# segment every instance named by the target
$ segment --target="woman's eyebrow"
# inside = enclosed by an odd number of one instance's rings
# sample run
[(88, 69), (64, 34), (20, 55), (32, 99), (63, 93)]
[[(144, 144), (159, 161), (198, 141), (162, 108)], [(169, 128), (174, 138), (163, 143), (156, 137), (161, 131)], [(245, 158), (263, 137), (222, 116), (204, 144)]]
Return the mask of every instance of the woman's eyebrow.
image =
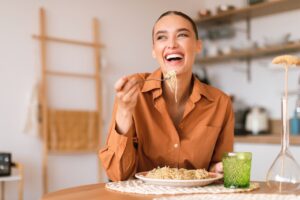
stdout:
[[(179, 28), (181, 29), (177, 29), (176, 32), (191, 32), (189, 29), (185, 28)], [(159, 30), (154, 34), (156, 35), (160, 34), (164, 34), (168, 32), (167, 30)]]
[(166, 33), (168, 32), (165, 30), (160, 30), (156, 32), (155, 35)]
[(181, 28), (177, 30), (177, 32), (186, 31), (187, 32), (191, 32), (189, 29), (185, 28)]

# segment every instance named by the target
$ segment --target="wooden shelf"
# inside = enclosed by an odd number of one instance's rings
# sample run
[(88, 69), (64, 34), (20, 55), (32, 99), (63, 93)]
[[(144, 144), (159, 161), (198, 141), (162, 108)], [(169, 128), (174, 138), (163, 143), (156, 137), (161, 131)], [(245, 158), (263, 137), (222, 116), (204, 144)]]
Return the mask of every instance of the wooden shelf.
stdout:
[[(247, 23), (252, 18), (274, 14), (293, 10), (300, 9), (300, 4), (299, 0), (273, 0), (262, 3), (255, 4), (251, 6), (246, 7), (225, 12), (215, 15), (195, 20), (196, 23), (201, 27), (210, 25), (214, 26), (214, 25), (226, 22), (230, 22), (242, 20), (247, 20)], [(270, 47), (247, 49), (243, 50), (235, 51), (229, 54), (216, 56), (212, 57), (206, 57), (198, 59), (197, 62), (200, 64), (207, 64), (226, 61), (233, 59), (249, 59), (271, 55), (286, 53), (300, 50), (300, 41), (295, 41), (295, 42), (282, 45), (274, 46)], [(247, 31), (249, 35), (250, 34), (248, 25)]]
[[(274, 134), (270, 134), (268, 135), (256, 135), (258, 136), (253, 135), (239, 136), (235, 136), (235, 143), (248, 143), (265, 144), (281, 144), (281, 136), (279, 135)], [(298, 136), (290, 136), (290, 144), (293, 145), (300, 145), (300, 135)]]
[[(225, 12), (215, 15), (195, 20), (195, 21), (200, 27), (207, 26), (213, 26), (217, 24), (228, 22), (232, 22), (236, 21), (245, 20), (249, 21), (252, 18), (264, 16), (293, 10), (300, 9), (300, 4), (299, 0), (274, 0), (263, 3), (260, 3), (250, 6)], [(208, 64), (227, 61), (237, 59), (244, 59), (246, 60), (254, 58), (291, 52), (300, 51), (300, 41), (295, 41), (295, 42), (282, 45), (265, 47), (263, 48), (257, 48), (235, 51), (229, 54), (216, 56), (212, 57), (204, 57), (199, 59), (198, 58), (196, 62), (200, 64)], [(267, 134), (265, 135), (260, 135), (256, 136), (252, 135), (240, 136), (235, 136), (235, 142), (240, 143), (272, 144), (281, 144), (281, 134)], [(300, 145), (300, 135), (298, 136), (290, 136), (290, 144), (295, 145)]]
[(214, 63), (231, 60), (232, 59), (248, 59), (261, 57), (271, 55), (296, 51), (300, 51), (300, 42), (295, 42), (291, 43), (288, 43), (284, 45), (273, 46), (271, 47), (260, 48), (245, 50), (240, 50), (229, 54), (211, 57), (204, 57), (197, 60), (197, 63), (202, 64), (207, 64)]
[(273, 1), (262, 3), (255, 4), (253, 5), (238, 9), (235, 9), (231, 11), (227, 11), (219, 14), (195, 20), (198, 25), (210, 25), (218, 23), (226, 22), (231, 21), (236, 21), (257, 17), (264, 16), (277, 13), (282, 12), (298, 9), (300, 8), (300, 5), (299, 0), (273, 0)]

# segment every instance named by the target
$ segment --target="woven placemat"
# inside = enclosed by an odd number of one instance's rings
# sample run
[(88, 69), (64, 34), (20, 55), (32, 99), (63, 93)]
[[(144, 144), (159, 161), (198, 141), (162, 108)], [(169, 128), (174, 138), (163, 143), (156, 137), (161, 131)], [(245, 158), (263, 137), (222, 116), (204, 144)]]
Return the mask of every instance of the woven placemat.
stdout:
[(157, 195), (164, 194), (181, 194), (202, 193), (229, 193), (244, 192), (248, 192), (256, 189), (260, 187), (258, 183), (251, 183), (249, 188), (241, 189), (232, 189), (226, 188), (221, 184), (214, 185), (210, 185), (203, 187), (178, 187), (154, 185), (146, 184), (143, 181), (139, 180), (129, 180), (127, 181), (123, 181), (106, 183), (106, 188), (117, 191), (122, 192), (130, 193), (147, 194), (153, 194)]
[(156, 198), (152, 199), (155, 200), (300, 200), (300, 196), (293, 195), (289, 195), (269, 194), (229, 194), (231, 195), (225, 194), (220, 194), (216, 195), (210, 194), (197, 194), (195, 195), (184, 195), (168, 197)]

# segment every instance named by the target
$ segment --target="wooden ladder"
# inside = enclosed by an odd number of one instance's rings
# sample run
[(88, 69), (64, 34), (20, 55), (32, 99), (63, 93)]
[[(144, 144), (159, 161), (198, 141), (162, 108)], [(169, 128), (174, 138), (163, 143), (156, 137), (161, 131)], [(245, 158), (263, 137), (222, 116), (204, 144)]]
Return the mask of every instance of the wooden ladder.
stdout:
[[(97, 152), (98, 149), (101, 143), (102, 117), (102, 110), (101, 87), (101, 79), (100, 75), (101, 71), (100, 54), (100, 48), (105, 47), (100, 43), (99, 34), (99, 24), (98, 20), (94, 17), (92, 26), (93, 30), (93, 42), (88, 42), (48, 36), (46, 32), (46, 27), (45, 10), (42, 8), (40, 8), (40, 31), (39, 35), (33, 35), (32, 37), (40, 42), (41, 56), (41, 68), (42, 66), (41, 75), (41, 89), (40, 87), (41, 107), (42, 105), (41, 114), (42, 120), (41, 125), (41, 129), (43, 141), (43, 155), (42, 168), (43, 186), (43, 190), (44, 194), (48, 192), (48, 155), (52, 150), (49, 145), (49, 114), (50, 110), (48, 102), (48, 97), (47, 90), (48, 86), (47, 79), (48, 76), (55, 76), (77, 78), (90, 79), (94, 81), (96, 86), (96, 92), (95, 90), (96, 98), (96, 109), (98, 125), (98, 131), (99, 135), (98, 144), (96, 148), (92, 149), (87, 149), (83, 152)], [(47, 43), (50, 42), (61, 43), (65, 44), (74, 45), (93, 48), (94, 60), (94, 68), (95, 66), (94, 74), (74, 73), (49, 70), (47, 67)], [(99, 179), (103, 178), (102, 177), (100, 161), (99, 161)], [(72, 150), (68, 152), (79, 152), (76, 150)], [(60, 152), (65, 153), (59, 150), (55, 152)]]

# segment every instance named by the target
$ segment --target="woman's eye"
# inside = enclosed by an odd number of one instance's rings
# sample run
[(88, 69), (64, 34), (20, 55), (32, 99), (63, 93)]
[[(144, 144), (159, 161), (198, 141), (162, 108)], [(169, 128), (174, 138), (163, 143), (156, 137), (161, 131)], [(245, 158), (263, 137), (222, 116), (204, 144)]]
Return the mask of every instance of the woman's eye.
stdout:
[(184, 33), (181, 33), (177, 36), (180, 37), (188, 37), (188, 34)]
[(157, 35), (157, 40), (161, 40), (166, 39), (166, 36), (162, 35), (158, 36)]

